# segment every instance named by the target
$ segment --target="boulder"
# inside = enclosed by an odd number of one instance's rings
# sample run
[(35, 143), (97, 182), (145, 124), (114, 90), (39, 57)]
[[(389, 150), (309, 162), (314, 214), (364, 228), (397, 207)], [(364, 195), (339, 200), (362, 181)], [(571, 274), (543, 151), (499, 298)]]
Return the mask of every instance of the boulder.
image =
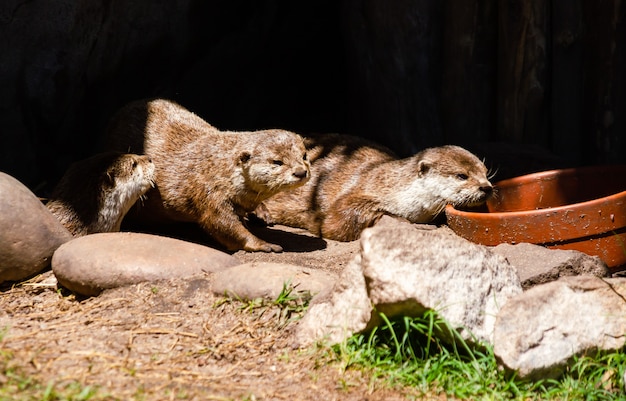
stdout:
[(72, 236), (31, 191), (19, 181), (7, 174), (0, 172), (0, 282), (21, 280), (38, 273), (49, 267), (52, 256), (55, 250), (64, 243), (72, 239)]
[(563, 277), (556, 281), (534, 287), (508, 301), (502, 308), (497, 317), (494, 334), (494, 352), (499, 362), (507, 369), (522, 379), (555, 378), (561, 375), (573, 356), (603, 350), (614, 351), (624, 347), (626, 338), (626, 278), (601, 278), (590, 276)]
[[(370, 300), (377, 310), (390, 318), (397, 316), (420, 316), (427, 310), (434, 310), (454, 328), (458, 329), (467, 340), (492, 344), (495, 318), (499, 310), (509, 299), (522, 291), (516, 271), (504, 258), (490, 251), (487, 247), (475, 244), (458, 236), (446, 227), (435, 229), (389, 219), (363, 232), (361, 238), (363, 270)], [(380, 324), (375, 318), (367, 327)]]
[(314, 296), (330, 289), (335, 281), (335, 275), (319, 270), (289, 264), (265, 262), (250, 262), (217, 272), (212, 276), (213, 290), (217, 295), (226, 295), (244, 300), (250, 300), (261, 298), (273, 300), (277, 299), (285, 286), (292, 286), (292, 295), (301, 294), (306, 297)]
[(360, 239), (361, 252), (345, 269), (330, 292), (316, 299), (300, 322), (297, 332), (297, 342), (301, 345), (320, 340), (337, 343), (356, 333), (368, 330), (381, 323), (378, 312), (384, 313), (389, 318), (400, 316), (421, 316), (426, 310), (434, 309), (455, 328), (460, 330), (469, 341), (492, 343), (493, 327), (498, 310), (509, 299), (522, 291), (515, 269), (502, 257), (493, 253), (486, 247), (474, 244), (457, 236), (450, 229), (437, 229), (433, 226), (416, 225), (389, 217), (384, 217), (377, 225), (364, 231)]
[(601, 277), (610, 277), (610, 272), (606, 264), (598, 256), (591, 256), (581, 252), (573, 250), (549, 249), (535, 244), (523, 243), (515, 245), (504, 243), (492, 248), (493, 252), (505, 257), (511, 265), (516, 268), (522, 287), (527, 289), (533, 286), (557, 280), (559, 277), (581, 275), (586, 274)]
[(61, 285), (79, 294), (90, 296), (96, 295), (106, 289), (129, 285), (147, 281), (185, 277), (222, 270), (240, 264), (239, 260), (223, 252), (205, 246), (170, 238), (146, 234), (122, 232), (100, 233), (77, 238), (61, 246), (54, 254), (52, 260), (52, 269)]

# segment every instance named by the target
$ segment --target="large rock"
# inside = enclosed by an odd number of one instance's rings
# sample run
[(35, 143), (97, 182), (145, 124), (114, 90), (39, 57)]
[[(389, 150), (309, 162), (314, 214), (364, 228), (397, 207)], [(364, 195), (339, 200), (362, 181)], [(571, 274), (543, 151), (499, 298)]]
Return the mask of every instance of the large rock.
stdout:
[(217, 272), (212, 276), (213, 290), (217, 295), (226, 295), (244, 300), (250, 300), (261, 298), (274, 300), (278, 298), (285, 286), (292, 288), (291, 296), (300, 294), (304, 297), (311, 297), (330, 289), (335, 281), (335, 275), (319, 270), (289, 264), (265, 262), (250, 262)]
[(447, 229), (436, 229), (432, 226), (420, 226), (385, 217), (375, 226), (364, 231), (360, 237), (361, 253), (345, 269), (330, 293), (316, 299), (300, 322), (297, 332), (297, 342), (301, 345), (320, 340), (337, 343), (356, 333), (370, 329), (381, 323), (378, 311), (391, 318), (398, 316), (419, 316), (429, 309), (434, 309), (455, 328), (460, 329), (468, 340), (492, 343), (493, 327), (498, 310), (508, 299), (522, 292), (516, 272), (501, 256), (493, 254), (488, 248), (466, 241)]
[(603, 279), (591, 276), (579, 276), (575, 277), (565, 277), (553, 282), (534, 287), (509, 301), (499, 312), (495, 326), (494, 343), (494, 353), (504, 367), (517, 373), (518, 377), (523, 379), (554, 378), (562, 374), (566, 366), (573, 356), (601, 350), (618, 350), (624, 347), (626, 339), (626, 278)]
[(208, 272), (214, 272), (241, 264), (237, 259), (223, 252), (205, 246), (170, 238), (146, 234), (117, 232), (115, 233), (100, 233), (77, 238), (61, 246), (54, 254), (52, 260), (52, 269), (61, 285), (77, 293), (90, 296), (99, 294), (102, 290), (144, 282), (163, 279), (187, 277)]
[[(456, 235), (447, 228), (434, 229), (389, 219), (384, 225), (380, 223), (363, 233), (361, 237), (363, 273), (367, 284), (369, 297), (376, 310), (390, 317), (406, 315), (419, 316), (427, 310), (435, 310), (469, 340), (492, 343), (493, 328), (498, 311), (509, 299), (522, 291), (516, 271), (504, 258), (493, 253), (486, 247), (472, 243)], [(380, 323), (374, 319), (369, 326)]]
[(0, 172), (0, 282), (21, 280), (37, 273), (49, 267), (53, 253), (62, 244), (72, 239), (72, 236), (29, 189), (13, 177)]
[(606, 264), (598, 256), (590, 256), (584, 253), (572, 250), (548, 249), (542, 246), (526, 243), (513, 245), (505, 243), (492, 248), (493, 252), (504, 256), (516, 269), (523, 288), (527, 289), (533, 286), (556, 280), (560, 277), (586, 274), (601, 277), (610, 277), (610, 272)]

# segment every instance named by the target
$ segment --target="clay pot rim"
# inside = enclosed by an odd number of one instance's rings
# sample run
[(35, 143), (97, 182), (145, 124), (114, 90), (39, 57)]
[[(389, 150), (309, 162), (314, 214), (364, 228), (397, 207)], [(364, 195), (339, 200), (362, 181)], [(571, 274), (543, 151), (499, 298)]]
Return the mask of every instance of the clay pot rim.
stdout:
[(507, 187), (524, 184), (534, 181), (551, 179), (556, 178), (559, 176), (567, 176), (571, 174), (580, 173), (591, 174), (600, 172), (604, 172), (608, 170), (614, 172), (620, 170), (626, 171), (626, 164), (608, 164), (606, 165), (596, 165), (590, 166), (555, 169), (537, 172), (498, 181), (495, 185), (499, 187)]
[[(582, 209), (595, 208), (606, 203), (615, 201), (622, 197), (626, 196), (626, 190), (620, 192), (586, 201), (548, 208), (503, 212), (486, 212), (466, 211), (458, 209), (450, 204), (446, 206), (445, 212), (455, 215), (464, 217), (482, 219), (493, 219), (517, 217), (526, 217), (541, 214), (564, 212), (573, 208)], [(559, 175), (565, 175), (577, 172), (593, 173), (595, 171), (601, 171), (609, 169), (621, 169), (626, 170), (626, 165), (602, 165), (586, 167), (549, 170), (506, 179), (498, 182), (493, 186), (497, 187), (507, 187), (527, 183), (530, 181), (534, 181), (550, 179)]]

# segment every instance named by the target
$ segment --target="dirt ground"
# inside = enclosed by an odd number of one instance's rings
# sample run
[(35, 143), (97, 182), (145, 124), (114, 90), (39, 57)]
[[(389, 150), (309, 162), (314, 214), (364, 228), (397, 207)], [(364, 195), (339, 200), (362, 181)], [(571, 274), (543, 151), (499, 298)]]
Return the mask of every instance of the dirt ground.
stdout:
[[(48, 271), (27, 282), (0, 289), (0, 326), (7, 330), (1, 343), (2, 350), (12, 352), (11, 364), (24, 374), (44, 384), (78, 382), (85, 386), (97, 386), (102, 394), (111, 394), (111, 399), (130, 400), (301, 400), (305, 401), (356, 400), (403, 400), (416, 398), (411, 389), (388, 387), (383, 380), (363, 371), (348, 368), (331, 356), (327, 348), (294, 349), (291, 334), (295, 325), (281, 308), (229, 300), (211, 293), (209, 276), (142, 284), (106, 291), (97, 297), (82, 299), (56, 286), (52, 273)], [(319, 240), (299, 230), (261, 229), (260, 236), (285, 245), (286, 253), (272, 254), (238, 252), (234, 255), (243, 261), (260, 260), (294, 263), (320, 268), (337, 273), (358, 250), (358, 242), (342, 243)]]

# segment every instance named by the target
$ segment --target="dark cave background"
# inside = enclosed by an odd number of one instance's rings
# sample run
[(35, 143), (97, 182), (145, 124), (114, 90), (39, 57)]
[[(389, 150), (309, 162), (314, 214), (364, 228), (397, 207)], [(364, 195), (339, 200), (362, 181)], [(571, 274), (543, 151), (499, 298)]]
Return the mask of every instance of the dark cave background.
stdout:
[(525, 1), (469, 0), (465, 1), (417, 0), (344, 0), (315, 2), (218, 0), (147, 1), (97, 0), (6, 1), (0, 7), (0, 169), (22, 181), (40, 196), (45, 196), (70, 163), (98, 152), (103, 129), (111, 115), (129, 100), (161, 96), (177, 101), (222, 130), (251, 130), (279, 127), (305, 134), (312, 132), (338, 132), (366, 137), (386, 145), (406, 157), (425, 147), (451, 143), (465, 146), (485, 159), (488, 166), (497, 171), (497, 179), (548, 168), (626, 162), (626, 44), (625, 7), (619, 0)]

